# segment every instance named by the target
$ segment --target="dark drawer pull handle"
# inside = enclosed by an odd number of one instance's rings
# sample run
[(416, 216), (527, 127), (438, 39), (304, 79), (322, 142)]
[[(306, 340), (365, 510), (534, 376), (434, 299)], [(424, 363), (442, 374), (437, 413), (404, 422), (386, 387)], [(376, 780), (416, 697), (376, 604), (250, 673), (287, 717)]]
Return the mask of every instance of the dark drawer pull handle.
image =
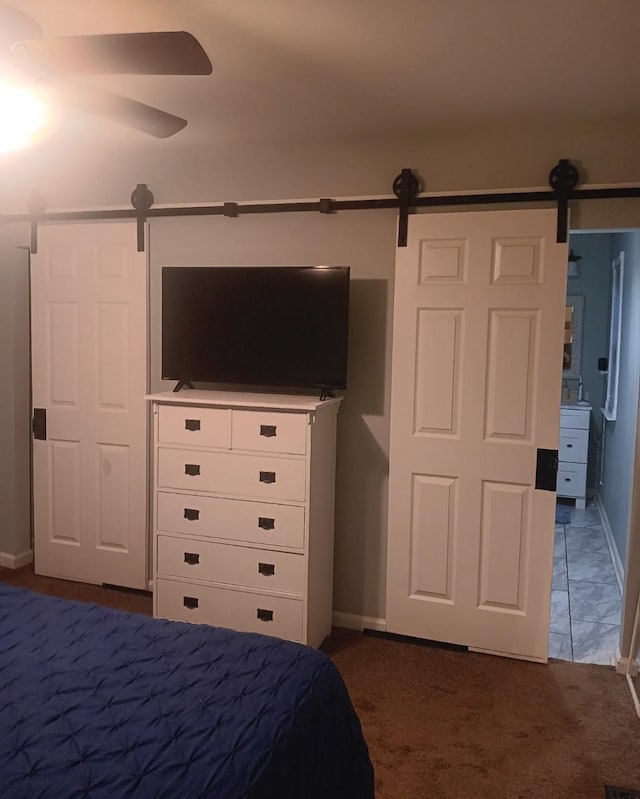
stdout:
[(199, 605), (199, 598), (194, 597), (183, 596), (183, 604), (185, 608), (192, 609), (197, 609)]
[(277, 429), (275, 425), (260, 425), (260, 436), (267, 437), (276, 437), (277, 433)]
[(199, 520), (199, 515), (200, 511), (198, 509), (184, 508), (184, 518), (190, 521), (195, 521)]
[(192, 419), (185, 419), (185, 429), (191, 431), (197, 431), (201, 429), (201, 424), (200, 420)]
[(571, 478), (567, 477), (565, 478), (565, 482), (571, 482)]
[(271, 610), (259, 608), (257, 610), (257, 618), (262, 621), (268, 622), (269, 621), (273, 621), (274, 612)]
[(275, 575), (275, 565), (273, 564), (259, 562), (258, 567), (258, 571), (261, 575), (266, 576), (271, 576)]
[(184, 552), (184, 562), (190, 565), (198, 565), (200, 561), (199, 560), (199, 553), (194, 553)]
[(260, 529), (267, 530), (273, 530), (275, 527), (275, 519), (268, 517), (258, 517), (258, 525)]
[(276, 473), (267, 471), (260, 471), (259, 478), (260, 482), (267, 484), (271, 484), (276, 482)]
[(573, 446), (573, 444), (569, 443), (568, 445), (567, 443), (567, 448), (572, 448)]
[(200, 476), (200, 466), (195, 464), (185, 464), (185, 474), (192, 476)]

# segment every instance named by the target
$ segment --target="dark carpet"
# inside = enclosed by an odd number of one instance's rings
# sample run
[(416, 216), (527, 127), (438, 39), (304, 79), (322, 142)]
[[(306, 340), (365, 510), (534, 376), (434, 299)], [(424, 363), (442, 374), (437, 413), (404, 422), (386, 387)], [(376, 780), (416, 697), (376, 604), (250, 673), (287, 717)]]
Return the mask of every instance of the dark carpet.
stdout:
[(12, 570), (0, 567), (0, 580), (6, 582), (18, 585), (40, 593), (78, 601), (95, 603), (127, 612), (139, 613), (151, 616), (153, 612), (153, 602), (151, 593), (141, 592), (136, 592), (71, 581), (39, 576), (34, 574), (33, 563), (17, 570)]
[(606, 785), (640, 786), (640, 727), (625, 680), (612, 667), (557, 661), (542, 665), (479, 654), (435, 649), (356, 634), (336, 631), (327, 649), (342, 674), (359, 715), (375, 768), (377, 799), (461, 799), (604, 799)]
[[(323, 647), (342, 674), (360, 719), (376, 772), (376, 799), (577, 799), (638, 799), (633, 791), (605, 794), (605, 786), (640, 786), (640, 727), (625, 680), (611, 667), (556, 661), (543, 665), (477, 654), (419, 646), (337, 629)], [(0, 579), (44, 593), (103, 604), (125, 610), (151, 614), (151, 597), (34, 576), (32, 566), (14, 572), (0, 568)]]

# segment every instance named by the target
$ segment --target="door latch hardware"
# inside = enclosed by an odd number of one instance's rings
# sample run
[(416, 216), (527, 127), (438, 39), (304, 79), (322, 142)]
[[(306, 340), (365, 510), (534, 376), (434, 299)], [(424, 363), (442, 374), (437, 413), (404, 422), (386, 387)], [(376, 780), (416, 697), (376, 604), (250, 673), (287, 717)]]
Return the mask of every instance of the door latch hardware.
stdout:
[(34, 439), (39, 440), (47, 440), (47, 431), (46, 408), (33, 408), (32, 430)]
[(537, 459), (535, 487), (537, 489), (556, 492), (558, 465), (558, 450), (544, 449), (537, 449)]

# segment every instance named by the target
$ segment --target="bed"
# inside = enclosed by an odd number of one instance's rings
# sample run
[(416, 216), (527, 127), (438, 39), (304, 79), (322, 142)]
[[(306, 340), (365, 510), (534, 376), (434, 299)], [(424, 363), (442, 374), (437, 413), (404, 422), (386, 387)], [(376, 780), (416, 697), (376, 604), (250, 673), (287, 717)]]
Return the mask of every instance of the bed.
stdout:
[(338, 671), (322, 652), (273, 637), (156, 619), (45, 596), (0, 583), (0, 795), (5, 799), (48, 799), (145, 797), (239, 799), (367, 799), (373, 796), (373, 772), (359, 722)]

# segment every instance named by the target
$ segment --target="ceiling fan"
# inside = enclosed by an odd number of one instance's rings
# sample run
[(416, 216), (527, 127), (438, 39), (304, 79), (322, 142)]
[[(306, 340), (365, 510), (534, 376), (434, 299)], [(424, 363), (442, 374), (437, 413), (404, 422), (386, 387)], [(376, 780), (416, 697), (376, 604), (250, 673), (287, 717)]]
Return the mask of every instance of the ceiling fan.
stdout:
[(187, 120), (162, 110), (94, 85), (90, 85), (74, 80), (74, 76), (105, 74), (112, 75), (209, 75), (212, 71), (212, 65), (205, 51), (193, 35), (184, 31), (141, 32), (55, 37), (44, 37), (38, 25), (33, 19), (14, 8), (0, 3), (0, 76), (5, 68), (30, 80), (47, 84), (64, 103), (88, 113), (105, 117), (158, 138), (167, 138), (187, 126)]

